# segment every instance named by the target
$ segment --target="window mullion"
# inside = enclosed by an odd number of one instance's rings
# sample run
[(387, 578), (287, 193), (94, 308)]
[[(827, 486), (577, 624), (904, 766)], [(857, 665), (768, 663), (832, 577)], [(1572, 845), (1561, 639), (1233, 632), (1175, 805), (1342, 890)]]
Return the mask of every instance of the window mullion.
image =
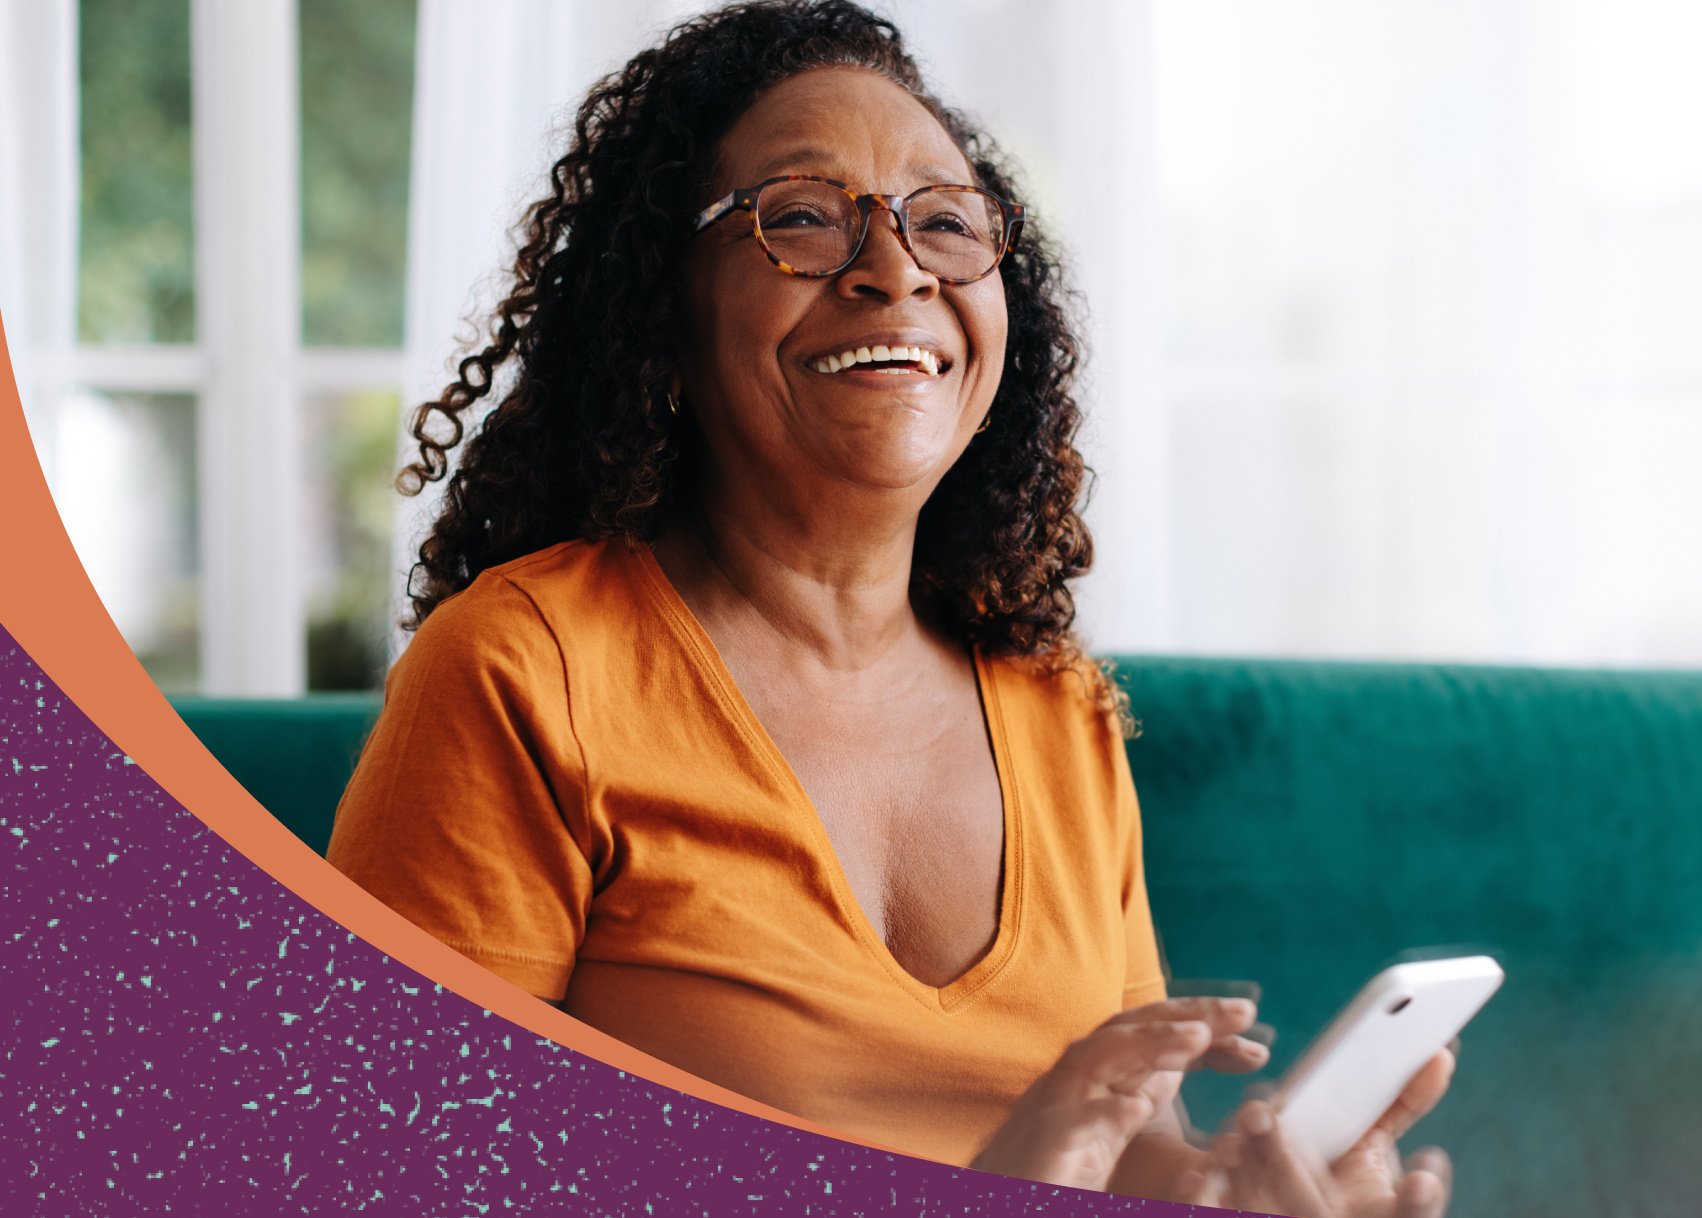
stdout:
[(192, 40), (198, 332), (208, 374), (198, 416), (203, 691), (221, 696), (294, 696), (305, 689), (305, 608), (299, 514), (302, 474), (295, 382), (300, 330), (297, 9), (295, 0), (192, 0)]

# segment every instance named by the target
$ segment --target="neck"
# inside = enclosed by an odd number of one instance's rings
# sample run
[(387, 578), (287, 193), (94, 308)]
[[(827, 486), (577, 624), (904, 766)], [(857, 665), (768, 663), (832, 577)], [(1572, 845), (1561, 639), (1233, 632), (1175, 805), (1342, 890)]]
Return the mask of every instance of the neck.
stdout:
[(920, 625), (909, 598), (916, 516), (902, 507), (888, 513), (777, 510), (773, 502), (745, 502), (741, 496), (715, 494), (681, 510), (657, 540), (656, 555), (684, 598), (705, 623), (772, 636), (771, 642), (798, 651), (826, 669), (847, 673), (871, 669), (916, 635)]

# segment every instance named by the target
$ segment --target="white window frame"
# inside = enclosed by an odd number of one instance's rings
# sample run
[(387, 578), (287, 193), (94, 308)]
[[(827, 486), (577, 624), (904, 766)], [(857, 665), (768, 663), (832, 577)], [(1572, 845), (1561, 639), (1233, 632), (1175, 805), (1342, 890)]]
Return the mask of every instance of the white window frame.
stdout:
[(299, 697), (307, 690), (307, 611), (302, 396), (402, 385), (402, 348), (303, 348), (300, 297), (299, 19), (296, 0), (191, 0), (196, 343), (76, 346), (71, 379), (90, 390), (108, 393), (182, 393), (196, 396), (199, 569), (199, 693), (232, 697)]

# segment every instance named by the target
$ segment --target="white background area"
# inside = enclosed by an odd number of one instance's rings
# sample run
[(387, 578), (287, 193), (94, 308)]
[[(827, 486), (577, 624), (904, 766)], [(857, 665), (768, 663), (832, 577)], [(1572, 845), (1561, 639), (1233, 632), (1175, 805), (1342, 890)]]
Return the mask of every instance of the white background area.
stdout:
[[(1082, 631), (1093, 650), (1635, 666), (1702, 665), (1702, 71), (1702, 7), (1679, 0), (1283, 0), (1072, 0), (1041, 6), (1008, 0), (896, 0), (888, 5), (941, 95), (991, 131), (1023, 169), (1033, 221), (1060, 241), (1087, 305), (1086, 454), (1099, 476), (1089, 512), (1098, 561), (1079, 594)], [(410, 405), (440, 392), (465, 323), (500, 297), (511, 226), (533, 196), (585, 87), (697, 6), (677, 3), (421, 0), (404, 349), (353, 355), (361, 383), (388, 376)], [(79, 551), (120, 625), (141, 620), (158, 523), (146, 507), (148, 454), (126, 451), (123, 426), (78, 386), (133, 375), (75, 346), (75, 19), (67, 0), (0, 0), (0, 303), (33, 434)], [(298, 461), (255, 468), (257, 426), (287, 437), (289, 401), (340, 376), (335, 356), (298, 349), (291, 270), (273, 242), (202, 271), (201, 300), (229, 302), (173, 376), (142, 356), (125, 366), (200, 396), (200, 506), (202, 529), (202, 680), (209, 693), (294, 694), (302, 688), (301, 544), (292, 541)], [(198, 207), (254, 206), (242, 183), (291, 183), (289, 0), (195, 0), (196, 82), (270, 132), (262, 157), (196, 153)], [(421, 524), (421, 503), (398, 507), (395, 587)], [(296, 222), (288, 201), (242, 225), (279, 234)], [(241, 134), (197, 113), (196, 139), (238, 145)], [(217, 74), (238, 50), (248, 70)], [(230, 524), (270, 535), (260, 547)]]

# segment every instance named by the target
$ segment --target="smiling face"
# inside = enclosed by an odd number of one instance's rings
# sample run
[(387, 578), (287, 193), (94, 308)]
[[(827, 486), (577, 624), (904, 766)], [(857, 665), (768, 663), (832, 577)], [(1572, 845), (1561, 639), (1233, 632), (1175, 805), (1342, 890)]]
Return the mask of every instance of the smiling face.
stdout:
[[(794, 505), (808, 505), (835, 488), (907, 491), (913, 513), (963, 451), (991, 405), (1004, 361), (1007, 308), (998, 273), (969, 285), (944, 285), (920, 268), (902, 245), (890, 213), (876, 209), (858, 259), (836, 276), (814, 279), (788, 275), (774, 267), (754, 237), (748, 212), (733, 211), (697, 236), (687, 266), (681, 391), (706, 440), (708, 488), (758, 484), (784, 490)], [(809, 70), (769, 89), (738, 119), (721, 142), (711, 198), (784, 174), (814, 174), (848, 182), (855, 191), (904, 196), (926, 184), (974, 182), (968, 161), (933, 115), (898, 85), (864, 68)], [(921, 358), (880, 368), (863, 361), (841, 368), (842, 356), (883, 347)]]

